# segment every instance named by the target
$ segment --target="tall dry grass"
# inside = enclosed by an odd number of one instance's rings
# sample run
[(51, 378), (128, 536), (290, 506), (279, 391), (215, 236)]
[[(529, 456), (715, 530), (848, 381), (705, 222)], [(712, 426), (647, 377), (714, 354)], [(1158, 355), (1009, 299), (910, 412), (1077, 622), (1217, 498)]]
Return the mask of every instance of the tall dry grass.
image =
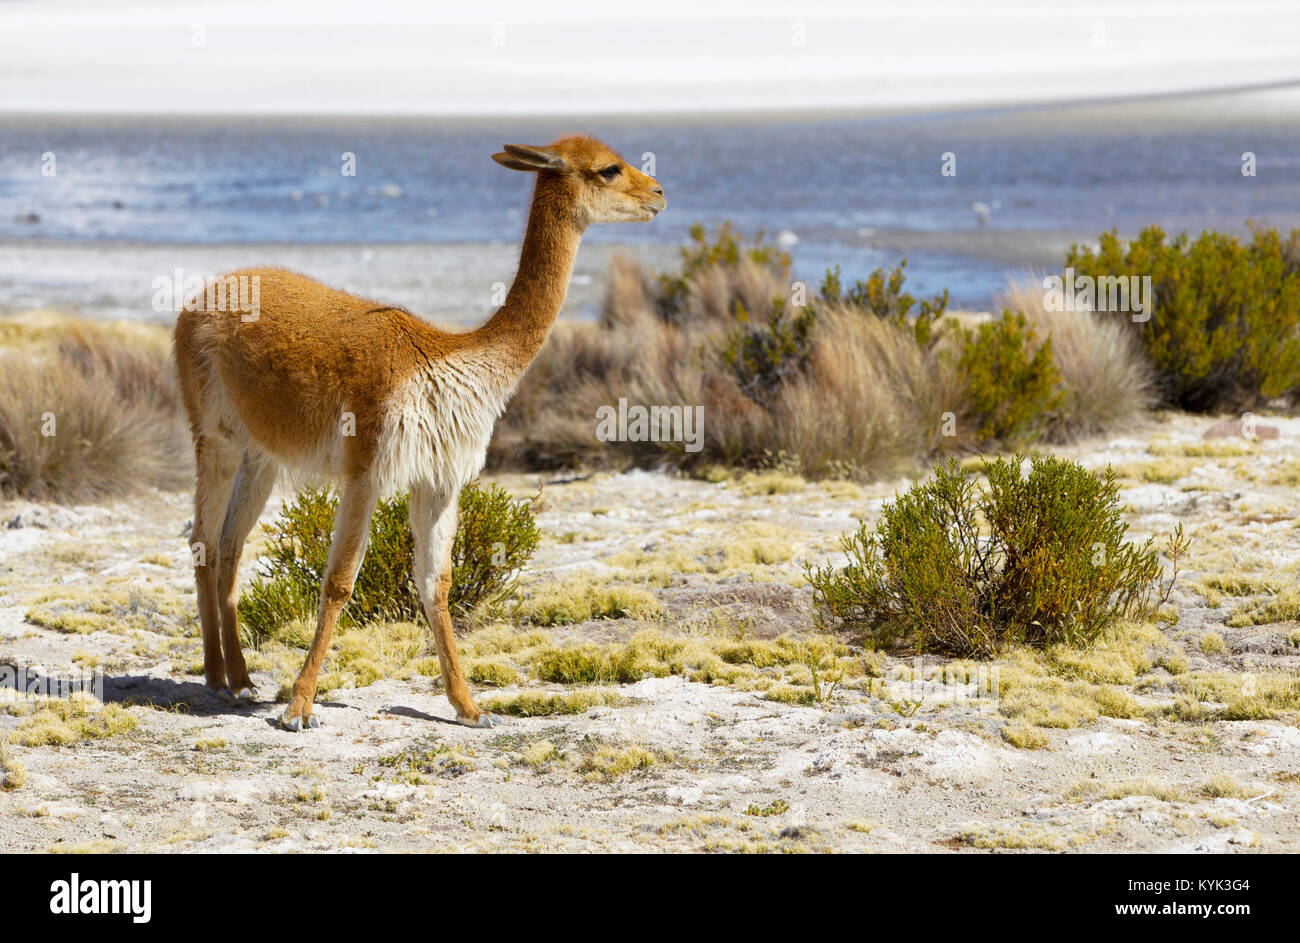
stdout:
[(1047, 437), (1054, 441), (1066, 441), (1124, 424), (1151, 408), (1156, 398), (1154, 376), (1133, 332), (1121, 320), (1085, 311), (1048, 311), (1044, 306), (1044, 292), (1036, 281), (1010, 284), (1000, 299), (1001, 307), (1023, 314), (1040, 338), (1051, 337), (1053, 359), (1064, 395), (1062, 403), (1047, 420)]
[[(1024, 429), (1053, 441), (1067, 440), (1122, 424), (1150, 407), (1153, 385), (1147, 362), (1125, 326), (1089, 313), (1058, 313), (1044, 310), (1042, 294), (1034, 285), (1010, 286), (1002, 307), (1026, 318), (1024, 357), (1032, 357), (1051, 338), (1051, 357), (1046, 374), (1004, 375), (999, 365), (1018, 361), (1005, 332), (984, 335), (945, 309), (946, 298), (921, 303), (901, 292), (902, 270), (877, 274), (845, 291), (836, 274), (806, 308), (795, 308), (787, 258), (759, 244), (746, 247), (728, 226), (711, 242), (698, 231), (677, 272), (653, 274), (629, 258), (616, 259), (599, 321), (560, 324), (525, 377), (497, 430), (488, 456), (491, 466), (560, 469), (583, 466), (794, 467), (806, 475), (866, 478), (908, 471), (946, 452), (1000, 444), (977, 440), (983, 433), (971, 376), (964, 376), (961, 364), (988, 364), (979, 381), (981, 401), (1015, 404), (1019, 414), (1041, 410)], [(623, 398), (630, 404), (701, 406), (704, 418), (703, 449), (689, 453), (677, 442), (602, 442), (596, 437), (597, 410)]]
[(776, 450), (798, 458), (798, 466), (811, 475), (837, 477), (871, 477), (902, 472), (923, 459), (970, 444), (963, 436), (944, 437), (945, 414), (952, 413), (955, 429), (967, 429), (963, 384), (952, 357), (945, 356), (946, 346), (927, 349), (918, 344), (913, 333), (884, 320), (839, 307), (818, 308), (818, 332), (807, 369), (786, 385), (769, 417)]
[[(560, 323), (524, 378), (494, 437), (488, 459), (493, 466), (559, 469), (590, 465), (617, 467), (667, 465), (691, 469), (714, 465), (753, 467), (780, 464), (813, 476), (870, 477), (902, 471), (938, 451), (961, 447), (961, 440), (940, 436), (944, 413), (962, 411), (962, 385), (950, 358), (919, 346), (910, 331), (835, 304), (820, 304), (803, 365), (761, 396), (744, 388), (724, 358), (736, 326), (736, 303), (751, 313), (771, 310), (774, 298), (790, 302), (790, 282), (778, 268), (742, 257), (734, 262), (707, 265), (692, 273), (685, 291), (667, 312), (662, 281), (628, 258), (615, 260), (604, 308), (597, 323)], [(616, 405), (620, 397), (632, 404), (701, 406), (704, 413), (703, 449), (690, 453), (678, 442), (600, 442), (595, 435), (597, 408)]]
[(145, 487), (181, 488), (192, 479), (192, 461), (173, 371), (168, 360), (166, 332), (138, 326), (104, 325), (45, 314), (0, 321), (0, 496), (71, 503), (123, 496)]

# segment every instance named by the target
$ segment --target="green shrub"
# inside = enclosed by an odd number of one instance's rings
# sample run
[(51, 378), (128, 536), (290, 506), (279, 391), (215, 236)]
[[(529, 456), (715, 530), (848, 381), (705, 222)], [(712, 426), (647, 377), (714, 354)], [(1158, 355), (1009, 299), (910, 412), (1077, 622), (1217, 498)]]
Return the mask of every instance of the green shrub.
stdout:
[(1149, 540), (1139, 547), (1127, 542), (1113, 472), (1101, 479), (1074, 463), (1052, 457), (1031, 459), (1029, 475), (1022, 477), (1022, 458), (983, 463), (989, 486), (982, 493), (953, 460), (937, 469), (933, 480), (917, 484), (884, 508), (874, 532), (864, 526), (841, 540), (849, 562), (843, 569), (807, 567), (820, 624), (835, 623), (861, 629), (880, 644), (907, 640), (919, 651), (988, 656), (1013, 642), (1041, 646), (1055, 643), (1088, 644), (1119, 617), (1149, 614), (1162, 568)]
[(941, 323), (947, 309), (949, 294), (946, 289), (932, 300), (920, 300), (914, 317), (911, 313), (919, 300), (902, 290), (905, 280), (904, 270), (907, 263), (904, 258), (897, 267), (890, 269), (876, 268), (869, 276), (866, 282), (856, 281), (847, 291), (843, 290), (839, 266), (826, 270), (819, 291), (819, 299), (875, 316), (892, 323), (895, 327), (911, 331), (920, 346), (928, 347), (937, 339)]
[(540, 508), (540, 493), (531, 499), (513, 499), (505, 489), (495, 484), (485, 487), (474, 481), (463, 488), (460, 495), (458, 528), (452, 552), (453, 571), (449, 605), (460, 612), (469, 612), (481, 605), (498, 603), (514, 590), (516, 577), (535, 551), (540, 537), (534, 515)]
[[(292, 620), (311, 621), (315, 617), (320, 586), (328, 560), (337, 496), (329, 490), (309, 489), (301, 492), (267, 528), (268, 543), (266, 572), (246, 589), (239, 602), (240, 618), (249, 640), (260, 643)], [(483, 604), (498, 602), (513, 590), (516, 576), (534, 552), (539, 537), (534, 518), (535, 501), (513, 499), (502, 487), (471, 482), (460, 492), (459, 524), (452, 551), (453, 572), (449, 608), (463, 614)], [(374, 621), (421, 621), (424, 612), (412, 576), (414, 545), (408, 522), (408, 497), (402, 495), (379, 503), (371, 523), (368, 548), (349, 602), (339, 619), (346, 625)]]
[(1193, 240), (1184, 233), (1169, 239), (1154, 225), (1126, 244), (1113, 232), (1101, 235), (1097, 251), (1074, 245), (1065, 262), (1076, 274), (1098, 278), (1108, 276), (1151, 276), (1154, 299), (1148, 322), (1132, 323), (1129, 313), (1117, 313), (1137, 332), (1146, 355), (1157, 372), (1162, 396), (1168, 404), (1195, 411), (1234, 411), (1262, 406), (1268, 399), (1300, 393), (1300, 229), (1284, 240), (1276, 230), (1257, 229), (1245, 246), (1232, 235), (1206, 231)]
[[(770, 399), (777, 386), (804, 367), (810, 352), (814, 315), (810, 308), (790, 306), (784, 294), (789, 291), (790, 255), (766, 243), (763, 232), (748, 240), (725, 221), (710, 236), (702, 224), (690, 227), (690, 243), (680, 251), (681, 263), (678, 272), (660, 274), (653, 288), (653, 308), (664, 322), (677, 325), (697, 325), (702, 320), (717, 320), (723, 333), (716, 348), (723, 364), (734, 375), (744, 395), (758, 402)], [(605, 312), (605, 322), (624, 324), (627, 320), (621, 313)], [(610, 297), (606, 305), (617, 304), (616, 298)]]
[(977, 330), (962, 328), (958, 368), (967, 385), (969, 414), (976, 424), (978, 439), (999, 441), (1012, 447), (1037, 439), (1062, 401), (1063, 395), (1059, 388), (1060, 376), (1054, 365), (1050, 337), (1038, 345), (1036, 334), (1023, 315), (1007, 311), (1000, 319), (980, 324)]
[[(314, 626), (319, 599), (320, 583), (311, 584), (305, 578), (281, 572), (273, 576), (258, 576), (240, 594), (238, 605), (242, 644), (255, 646), (274, 638), (298, 648), (310, 643), (305, 626)], [(347, 619), (352, 614), (346, 608), (340, 618)], [(301, 627), (301, 632), (293, 633), (291, 626)]]
[(727, 337), (722, 350), (723, 360), (737, 380), (743, 393), (761, 403), (770, 399), (777, 386), (800, 371), (806, 364), (812, 349), (812, 329), (815, 322), (815, 310), (806, 306), (787, 313), (785, 299), (775, 297), (762, 318), (752, 318), (741, 302), (737, 301), (733, 309), (734, 325)]

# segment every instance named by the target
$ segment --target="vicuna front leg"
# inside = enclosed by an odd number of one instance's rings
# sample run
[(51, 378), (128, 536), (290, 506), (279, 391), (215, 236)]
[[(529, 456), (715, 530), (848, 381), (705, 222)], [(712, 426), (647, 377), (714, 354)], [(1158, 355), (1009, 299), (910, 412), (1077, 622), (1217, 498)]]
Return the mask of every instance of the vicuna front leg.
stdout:
[(364, 556), (371, 518), (376, 504), (376, 494), (368, 479), (355, 479), (345, 485), (338, 506), (327, 569), (323, 579), (316, 631), (303, 667), (293, 686), (289, 705), (281, 717), (282, 725), (291, 730), (319, 726), (318, 721), (311, 714), (319, 670), (327, 653), (339, 613), (350, 598), (356, 576)]
[(437, 493), (427, 485), (412, 488), (410, 499), (410, 520), (415, 546), (414, 574), (416, 586), (432, 631), (439, 660), (441, 677), (449, 700), (455, 709), (459, 723), (473, 726), (492, 727), (499, 718), (479, 709), (471, 696), (459, 663), (448, 604), (452, 578), (451, 554), (457, 526), (458, 496), (454, 493), (447, 495)]

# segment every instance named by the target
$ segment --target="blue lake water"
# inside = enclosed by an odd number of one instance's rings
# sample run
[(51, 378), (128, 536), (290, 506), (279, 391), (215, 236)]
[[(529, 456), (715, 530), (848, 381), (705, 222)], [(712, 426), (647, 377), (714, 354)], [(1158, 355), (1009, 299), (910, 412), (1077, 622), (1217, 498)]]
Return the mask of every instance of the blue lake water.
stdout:
[[(1213, 227), (1242, 231), (1248, 219), (1288, 228), (1300, 226), (1300, 113), (1293, 94), (1259, 93), (1157, 102), (860, 116), (459, 119), (225, 119), (0, 117), (0, 244), (391, 244), (514, 242), (522, 232), (531, 180), (497, 166), (489, 157), (504, 143), (541, 143), (572, 131), (593, 132), (638, 164), (650, 153), (670, 206), (653, 224), (592, 227), (589, 242), (680, 244), (692, 223), (731, 220), (745, 232), (787, 233), (798, 274), (815, 281), (826, 266), (838, 263), (851, 278), (906, 256), (911, 288), (928, 293), (947, 287), (958, 305), (984, 306), (1009, 278), (1058, 265), (1064, 246), (1114, 227), (1129, 234), (1152, 222), (1171, 230)], [(341, 175), (342, 153), (356, 154), (356, 176)], [(1244, 152), (1256, 154), (1256, 177), (1241, 175)], [(956, 176), (942, 175), (943, 154), (955, 154)], [(45, 154), (54, 154), (55, 176), (41, 174)]]

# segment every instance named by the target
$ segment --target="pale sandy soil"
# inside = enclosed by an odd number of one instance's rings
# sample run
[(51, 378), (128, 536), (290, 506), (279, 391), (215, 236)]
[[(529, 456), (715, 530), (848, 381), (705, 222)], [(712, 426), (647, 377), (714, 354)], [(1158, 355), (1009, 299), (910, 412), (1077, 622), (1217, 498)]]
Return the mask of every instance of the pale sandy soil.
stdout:
[[(324, 726), (300, 735), (279, 730), (273, 698), (288, 669), (264, 660), (254, 672), (263, 699), (250, 707), (227, 705), (202, 688), (183, 529), (190, 514), (185, 494), (155, 494), (131, 503), (61, 509), (17, 503), (0, 507), (0, 662), (38, 663), (56, 672), (98, 662), (108, 674), (108, 701), (126, 704), (136, 729), (67, 746), (10, 746), (10, 758), (27, 769), (22, 788), (0, 792), (0, 851), (94, 848), (135, 851), (474, 850), (690, 851), (713, 850), (952, 851), (987, 846), (1079, 851), (1300, 852), (1300, 734), (1296, 713), (1250, 721), (1099, 718), (1068, 729), (1043, 729), (1045, 749), (1019, 749), (1001, 736), (1006, 720), (987, 699), (945, 704), (942, 685), (931, 682), (912, 713), (907, 658), (884, 658), (884, 681), (874, 686), (844, 684), (820, 707), (783, 703), (737, 687), (651, 677), (617, 690), (627, 700), (577, 715), (507, 720), (490, 732), (457, 727), (435, 680), (420, 674), (327, 693), (316, 711)], [(667, 609), (656, 621), (604, 621), (547, 629), (554, 641), (626, 639), (649, 625), (668, 635), (769, 637), (812, 630), (811, 597), (800, 576), (802, 561), (833, 558), (839, 534), (875, 517), (902, 482), (809, 484), (715, 483), (640, 472), (547, 483), (542, 545), (525, 576), (531, 589), (574, 577), (646, 586)], [(1181, 521), (1194, 538), (1191, 560), (1172, 598), (1180, 618), (1163, 631), (1190, 671), (1233, 672), (1247, 691), (1255, 675), (1300, 670), (1295, 621), (1229, 629), (1228, 615), (1263, 596), (1209, 598), (1196, 588), (1209, 576), (1242, 573), (1282, 587), (1296, 584), (1300, 547), (1292, 463), (1300, 456), (1300, 419), (1262, 420), (1280, 426), (1281, 438), (1218, 457), (1152, 455), (1196, 445), (1210, 421), (1180, 416), (1060, 450), (1095, 468), (1111, 461), (1121, 471), (1134, 535), (1164, 534)], [(653, 765), (600, 779), (582, 764), (601, 748), (647, 750)], [(1156, 666), (1127, 689), (1144, 709), (1173, 701), (1176, 678)], [(63, 631), (29, 622), (32, 611), (76, 614), (97, 605), (106, 615)], [(1236, 798), (1202, 798), (1201, 786), (1211, 777), (1231, 777)], [(1140, 780), (1177, 790), (1177, 796), (1127, 795)], [(1212, 629), (1224, 639), (1223, 651), (1202, 652), (1201, 636)], [(0, 734), (18, 729), (24, 718), (0, 712)], [(523, 494), (538, 480), (517, 475), (504, 483)]]

